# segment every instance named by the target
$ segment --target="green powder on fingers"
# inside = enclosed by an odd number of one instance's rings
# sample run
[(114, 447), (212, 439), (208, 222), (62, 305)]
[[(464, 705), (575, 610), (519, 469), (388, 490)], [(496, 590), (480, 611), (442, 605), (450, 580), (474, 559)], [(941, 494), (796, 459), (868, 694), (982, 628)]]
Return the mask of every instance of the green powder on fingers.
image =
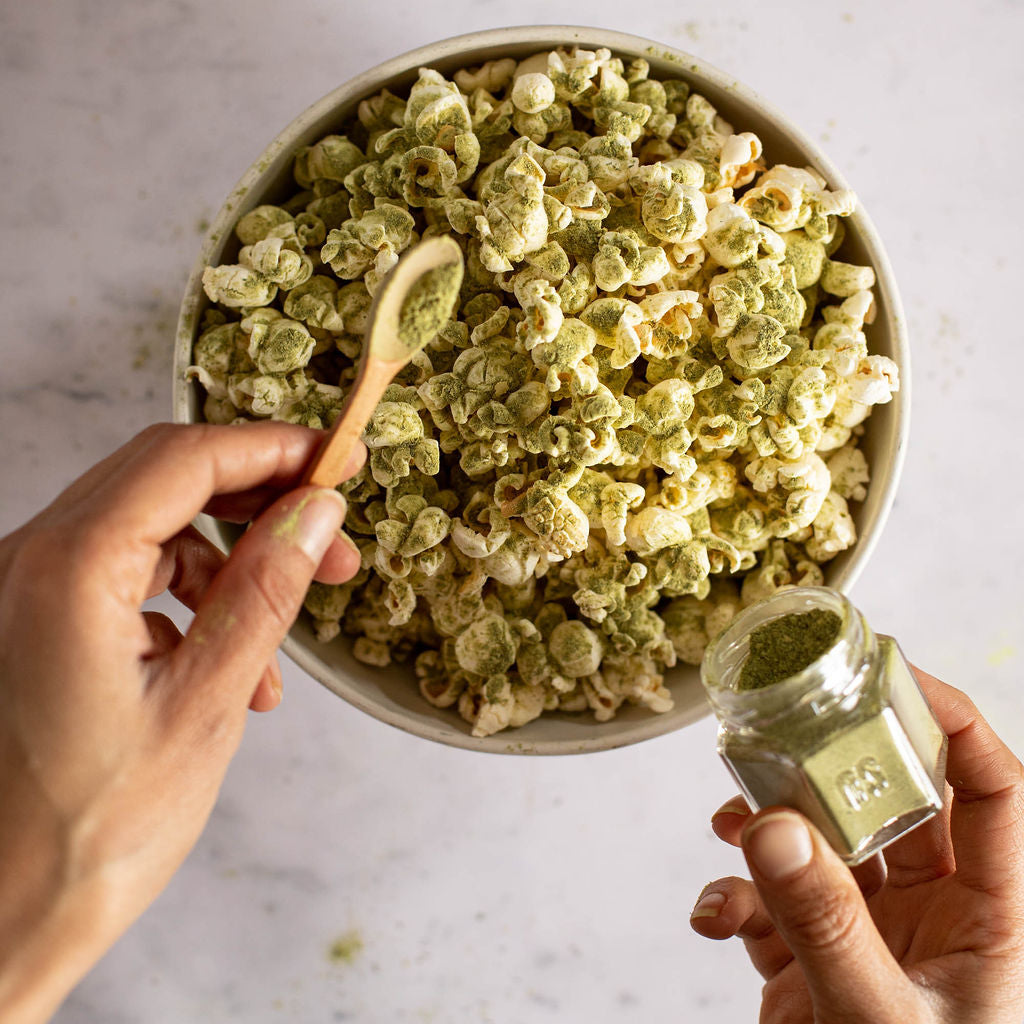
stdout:
[(784, 615), (763, 624), (751, 632), (749, 639), (749, 653), (742, 667), (737, 684), (739, 690), (758, 689), (781, 682), (800, 672), (832, 648), (839, 633), (842, 619), (835, 613), (821, 608), (806, 612)]

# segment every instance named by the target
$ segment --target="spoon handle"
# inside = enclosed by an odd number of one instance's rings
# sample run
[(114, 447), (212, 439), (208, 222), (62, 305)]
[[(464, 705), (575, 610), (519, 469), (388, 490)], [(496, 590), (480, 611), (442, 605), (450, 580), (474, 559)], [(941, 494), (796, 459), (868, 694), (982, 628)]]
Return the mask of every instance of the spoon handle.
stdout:
[(384, 392), (402, 363), (380, 360), (371, 356), (363, 361), (360, 373), (340, 414), (325, 438), (320, 448), (305, 470), (302, 484), (334, 488), (342, 481), (344, 470), (350, 456)]

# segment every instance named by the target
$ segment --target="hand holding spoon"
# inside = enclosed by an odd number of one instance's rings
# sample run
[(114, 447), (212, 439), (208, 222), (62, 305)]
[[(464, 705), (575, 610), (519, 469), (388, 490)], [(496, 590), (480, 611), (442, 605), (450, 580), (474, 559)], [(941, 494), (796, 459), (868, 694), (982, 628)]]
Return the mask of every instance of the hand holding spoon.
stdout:
[(305, 473), (302, 483), (333, 488), (341, 481), (343, 468), (385, 390), (398, 372), (412, 356), (433, 338), (450, 317), (457, 300), (464, 272), (462, 251), (450, 236), (438, 236), (417, 244), (403, 255), (376, 295), (371, 311), (358, 376), (341, 412)]

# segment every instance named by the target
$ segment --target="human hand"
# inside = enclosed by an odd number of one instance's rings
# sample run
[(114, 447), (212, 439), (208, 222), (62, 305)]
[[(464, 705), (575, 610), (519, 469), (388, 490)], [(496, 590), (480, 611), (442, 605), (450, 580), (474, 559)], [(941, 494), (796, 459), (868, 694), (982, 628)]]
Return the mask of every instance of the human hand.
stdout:
[[(79, 479), (37, 517), (0, 542), (0, 1019), (9, 1024), (45, 1021), (76, 982), (167, 884), (203, 829), (243, 730), (247, 707), (268, 710), (280, 700), (280, 678), (274, 652), (297, 614), (311, 578), (340, 583), (357, 572), (359, 552), (340, 532), (346, 506), (337, 491), (308, 487), (290, 491), (323, 435), (284, 423), (150, 428)], [(221, 518), (245, 523), (272, 501), (226, 558), (188, 524), (203, 509)], [(166, 616), (139, 611), (144, 601), (166, 589), (196, 613), (184, 638)], [(347, 470), (355, 473), (366, 454), (360, 445)]]
[(1024, 768), (963, 693), (918, 670), (918, 678), (949, 739), (945, 811), (850, 871), (811, 825), (798, 813), (771, 807), (753, 816), (739, 796), (712, 816), (712, 829), (724, 842), (742, 847), (754, 881), (725, 877), (706, 885), (691, 917), (692, 928), (707, 938), (742, 937), (752, 963), (765, 979), (760, 1021), (765, 1024), (1018, 1024), (1024, 1015)]

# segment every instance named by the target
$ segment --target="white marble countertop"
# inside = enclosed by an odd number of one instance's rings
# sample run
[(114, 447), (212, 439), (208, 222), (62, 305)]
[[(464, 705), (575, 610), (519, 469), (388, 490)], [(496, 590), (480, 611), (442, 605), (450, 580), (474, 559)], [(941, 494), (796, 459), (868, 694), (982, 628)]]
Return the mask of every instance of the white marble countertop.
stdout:
[[(630, 9), (602, 0), (553, 13), (549, 3), (452, 0), (446, 6), (243, 0), (120, 3), (69, 0), (4, 5), (0, 12), (0, 199), (5, 281), (0, 407), (1, 533), (17, 525), (84, 469), (147, 423), (170, 416), (170, 363), (177, 306), (206, 221), (271, 136), (305, 107), (352, 74), (431, 39), (511, 23), (574, 21), (621, 29), (688, 50), (735, 75), (790, 114), (844, 170), (886, 242), (906, 307), (914, 359), (913, 431), (902, 486), (883, 538), (851, 596), (877, 628), (895, 634), (916, 662), (969, 691), (1016, 751), (1024, 751), (1020, 682), (1024, 613), (1019, 542), (1024, 496), (1020, 391), (1021, 207), (1017, 185), (1024, 149), (1017, 123), (1024, 86), (1017, 48), (1024, 26), (1021, 0), (960, 5), (796, 0), (779, 8), (730, 0), (699, 8), (653, 1)], [(708, 816), (734, 790), (714, 751), (712, 721), (631, 748), (583, 758), (539, 759), (486, 757), (430, 744), (365, 717), (286, 664), (286, 699), (278, 713), (253, 719), (207, 832), (171, 887), (68, 1000), (59, 1024), (177, 1024), (181, 1022), (662, 1022), (745, 1024), (756, 1019), (760, 984), (738, 943), (712, 944), (692, 935), (686, 919), (699, 888), (714, 876), (742, 871), (742, 858), (711, 837)], [(333, 963), (328, 949), (347, 936), (352, 954)]]

